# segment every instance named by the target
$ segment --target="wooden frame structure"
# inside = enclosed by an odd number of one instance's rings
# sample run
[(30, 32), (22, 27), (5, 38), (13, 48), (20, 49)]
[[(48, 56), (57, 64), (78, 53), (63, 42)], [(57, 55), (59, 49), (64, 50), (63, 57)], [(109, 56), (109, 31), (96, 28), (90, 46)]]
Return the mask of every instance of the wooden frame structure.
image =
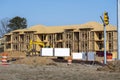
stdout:
[[(4, 35), (5, 41), (4, 46), (4, 50), (7, 51), (14, 51), (12, 50), (21, 51), (26, 51), (28, 49), (29, 41), (31, 40), (36, 41), (40, 41), (44, 42), (45, 45), (49, 45), (54, 48), (68, 48), (68, 46), (71, 50), (71, 52), (91, 52), (104, 51), (104, 47), (103, 45), (104, 41), (103, 32), (103, 28), (102, 24), (101, 24), (94, 22), (90, 22), (85, 24), (79, 25), (61, 26), (52, 26), (48, 27), (40, 25), (34, 26), (27, 29), (16, 30)], [(110, 25), (106, 27), (107, 29), (107, 41), (106, 43), (107, 47), (107, 51), (111, 53), (116, 52), (117, 52), (117, 28), (113, 26)], [(40, 47), (38, 46), (36, 46), (36, 50), (40, 51)]]

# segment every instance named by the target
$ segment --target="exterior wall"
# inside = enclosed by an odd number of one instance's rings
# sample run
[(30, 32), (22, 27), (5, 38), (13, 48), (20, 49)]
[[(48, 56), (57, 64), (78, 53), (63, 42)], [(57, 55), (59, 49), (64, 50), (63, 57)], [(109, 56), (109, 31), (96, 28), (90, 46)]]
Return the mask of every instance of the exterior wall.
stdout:
[(4, 36), (5, 41), (4, 44), (4, 51), (11, 51), (13, 49), (11, 48), (12, 44), (11, 46), (12, 42), (11, 43), (12, 40), (12, 36), (10, 35), (6, 35), (8, 36)]
[(14, 32), (10, 35), (5, 35), (4, 39), (5, 37), (4, 47), (4, 51), (12, 51), (10, 50), (14, 51), (12, 50), (19, 51), (26, 51), (24, 50), (28, 49), (28, 45), (30, 40), (34, 39), (34, 36), (32, 32), (27, 32), (26, 34), (26, 32), (23, 34), (22, 34), (19, 32)]
[(103, 46), (104, 42), (104, 36), (102, 35), (104, 35), (102, 31), (96, 31), (98, 32), (94, 32), (95, 36), (94, 43), (95, 41), (95, 51), (103, 51), (104, 49), (104, 44)]
[(74, 35), (73, 42), (73, 48), (74, 52), (79, 52), (79, 45), (80, 47), (79, 42), (79, 32), (74, 32), (73, 37)]
[[(107, 52), (112, 53), (113, 52), (117, 52), (117, 32), (115, 31), (107, 31), (107, 35), (106, 33), (107, 37), (106, 44), (106, 48)], [(94, 40), (95, 46), (95, 51), (104, 51), (104, 38), (103, 34), (104, 36), (103, 32), (98, 32), (100, 31), (96, 32), (95, 33), (95, 42)], [(98, 34), (102, 33), (100, 34), (102, 34), (102, 38), (100, 39), (98, 35)]]
[(4, 38), (0, 38), (0, 52), (3, 52), (4, 50)]
[(114, 31), (113, 34), (114, 38), (113, 36), (113, 51), (117, 52), (117, 31)]

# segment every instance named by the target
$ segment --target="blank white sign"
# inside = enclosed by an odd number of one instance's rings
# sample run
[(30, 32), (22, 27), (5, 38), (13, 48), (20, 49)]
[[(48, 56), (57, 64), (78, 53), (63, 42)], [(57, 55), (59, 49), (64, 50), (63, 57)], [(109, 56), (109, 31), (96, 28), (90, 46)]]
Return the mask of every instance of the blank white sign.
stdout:
[(54, 51), (54, 56), (61, 57), (65, 57), (70, 56), (70, 48), (55, 48)]
[(41, 56), (53, 56), (53, 48), (42, 48), (41, 52)]
[(73, 53), (72, 55), (73, 59), (82, 59), (83, 58), (82, 53)]

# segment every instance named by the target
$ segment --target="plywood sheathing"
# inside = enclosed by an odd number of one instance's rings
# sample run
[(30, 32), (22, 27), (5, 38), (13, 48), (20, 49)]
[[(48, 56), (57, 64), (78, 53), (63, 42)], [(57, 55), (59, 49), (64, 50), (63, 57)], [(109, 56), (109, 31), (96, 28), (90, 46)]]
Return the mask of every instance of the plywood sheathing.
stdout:
[[(39, 33), (37, 34), (42, 33), (55, 33), (64, 32), (65, 29), (73, 29), (74, 31), (78, 31), (80, 29), (85, 29), (89, 28), (94, 29), (91, 31), (103, 31), (103, 25), (99, 23), (95, 22), (87, 22), (89, 23), (78, 25), (73, 25), (59, 26), (49, 26), (39, 25), (33, 26), (27, 29), (32, 30), (38, 31), (35, 33)], [(112, 30), (116, 30), (116, 27), (111, 25), (107, 25), (109, 26), (106, 26), (106, 29), (107, 31)]]

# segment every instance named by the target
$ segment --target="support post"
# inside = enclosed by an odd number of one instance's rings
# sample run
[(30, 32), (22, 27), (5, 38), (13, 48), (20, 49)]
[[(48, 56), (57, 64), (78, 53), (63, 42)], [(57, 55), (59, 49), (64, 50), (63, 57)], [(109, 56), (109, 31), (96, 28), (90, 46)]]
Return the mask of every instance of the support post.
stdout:
[(107, 63), (106, 58), (106, 26), (102, 17), (100, 16), (101, 19), (103, 23), (104, 31), (104, 64), (106, 64)]
[(104, 23), (104, 64), (106, 64), (106, 25)]
[(117, 0), (117, 26), (118, 36), (117, 34), (118, 38), (118, 52), (117, 55), (118, 53), (117, 57), (119, 61), (120, 59), (120, 0)]

